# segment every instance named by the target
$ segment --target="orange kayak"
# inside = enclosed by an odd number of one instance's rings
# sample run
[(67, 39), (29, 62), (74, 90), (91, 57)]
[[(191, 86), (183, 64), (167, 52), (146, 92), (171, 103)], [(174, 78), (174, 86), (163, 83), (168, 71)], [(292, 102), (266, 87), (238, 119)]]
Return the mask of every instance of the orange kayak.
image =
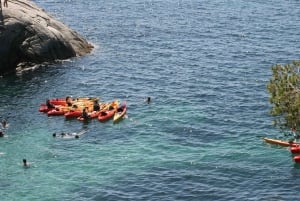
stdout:
[(267, 138), (263, 138), (263, 140), (267, 143), (271, 144), (278, 145), (286, 147), (293, 147), (298, 146), (300, 145), (299, 143), (295, 143), (291, 141), (287, 141), (276, 139)]

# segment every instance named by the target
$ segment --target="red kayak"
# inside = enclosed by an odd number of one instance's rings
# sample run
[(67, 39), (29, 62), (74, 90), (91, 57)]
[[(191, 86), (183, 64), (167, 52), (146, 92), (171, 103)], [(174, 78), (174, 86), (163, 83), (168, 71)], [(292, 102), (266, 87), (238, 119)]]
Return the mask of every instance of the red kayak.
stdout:
[(67, 104), (66, 99), (67, 98), (52, 98), (54, 99), (49, 99), (49, 103), (50, 103), (54, 105), (58, 105), (65, 106)]
[(64, 114), (65, 118), (76, 118), (81, 116), (82, 115), (82, 111), (80, 110), (76, 110), (74, 111), (70, 111)]
[(51, 104), (56, 105), (65, 106), (66, 104), (66, 98), (54, 98), (56, 99), (51, 99), (49, 100)]
[(89, 118), (87, 119), (86, 119), (81, 116), (77, 117), (77, 119), (81, 121), (85, 121), (90, 119), (97, 118), (99, 116), (100, 112), (101, 111), (94, 111), (89, 113), (88, 114)]
[(41, 104), (39, 109), (39, 113), (40, 112), (46, 113), (52, 110), (54, 108), (48, 108), (46, 104)]
[(48, 116), (58, 116), (66, 114), (65, 113), (65, 111), (61, 110), (53, 109), (47, 112)]
[(99, 115), (98, 116), (98, 120), (102, 122), (106, 121), (113, 117), (116, 111), (116, 109), (111, 109), (113, 110), (105, 110), (101, 111)]
[(92, 118), (97, 118), (99, 116), (100, 112), (101, 111), (94, 111), (90, 113), (89, 112), (89, 117)]
[(62, 99), (52, 99), (48, 101), (50, 102), (49, 103), (54, 107), (48, 107), (47, 104), (42, 103), (41, 105), (40, 103), (39, 112), (49, 113), (48, 112), (50, 111), (54, 109), (55, 109), (56, 106), (64, 106), (66, 105), (66, 101)]
[(119, 103), (118, 101), (113, 101), (108, 107), (107, 109), (101, 110), (98, 116), (98, 120), (102, 122), (106, 121), (113, 117), (115, 113), (117, 110)]
[(49, 104), (50, 103), (56, 106), (67, 106), (67, 99), (68, 98), (68, 99), (70, 102), (71, 103), (77, 104), (78, 103), (85, 103), (83, 102), (90, 103), (88, 102), (92, 103), (94, 99), (95, 100), (99, 100), (98, 99), (97, 97), (93, 98), (87, 98), (81, 97), (83, 98), (78, 98), (67, 97), (67, 98), (55, 98), (49, 100)]
[(290, 150), (292, 154), (299, 154), (300, 152), (300, 146), (293, 146), (295, 147), (291, 147)]
[(298, 156), (294, 156), (294, 158), (293, 158), (296, 163), (299, 163), (300, 161), (300, 155), (296, 155)]

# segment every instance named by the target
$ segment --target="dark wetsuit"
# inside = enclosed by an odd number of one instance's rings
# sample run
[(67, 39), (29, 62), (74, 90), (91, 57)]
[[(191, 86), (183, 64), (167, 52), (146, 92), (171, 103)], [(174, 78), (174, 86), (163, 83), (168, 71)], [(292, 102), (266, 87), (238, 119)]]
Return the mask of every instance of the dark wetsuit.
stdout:
[(47, 107), (50, 108), (55, 108), (55, 106), (51, 103), (50, 103), (49, 99), (46, 103)]
[(87, 112), (85, 111), (84, 110), (81, 116), (82, 118), (87, 119), (89, 118), (89, 116)]
[(71, 97), (67, 96), (66, 99), (67, 106), (70, 106), (68, 107), (72, 106), (72, 101)]
[(94, 103), (93, 110), (95, 111), (99, 111), (100, 109), (100, 107), (98, 103)]

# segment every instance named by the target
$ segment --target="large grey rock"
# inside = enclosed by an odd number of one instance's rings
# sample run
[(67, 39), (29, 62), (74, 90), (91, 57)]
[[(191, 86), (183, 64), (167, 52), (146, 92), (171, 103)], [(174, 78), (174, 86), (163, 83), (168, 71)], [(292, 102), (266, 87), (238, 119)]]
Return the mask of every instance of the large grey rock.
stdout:
[(57, 60), (71, 58), (69, 57), (81, 56), (91, 52), (93, 46), (86, 41), (82, 36), (55, 19), (40, 8), (31, 1), (27, 0), (16, 0), (12, 1), (8, 1), (8, 7), (2, 7), (2, 11), (0, 8), (0, 74), (10, 72), (14, 72), (18, 66), (24, 66), (38, 64), (45, 62), (51, 62)]

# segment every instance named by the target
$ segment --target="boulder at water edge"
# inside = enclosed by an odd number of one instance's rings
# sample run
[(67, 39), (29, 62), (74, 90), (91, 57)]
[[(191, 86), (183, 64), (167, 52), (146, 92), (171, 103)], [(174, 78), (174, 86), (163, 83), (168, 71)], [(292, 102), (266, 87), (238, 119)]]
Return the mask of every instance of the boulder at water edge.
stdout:
[(27, 66), (69, 58), (77, 56), (81, 56), (91, 52), (93, 46), (86, 41), (83, 37), (49, 15), (31, 1), (27, 0), (16, 0), (12, 1), (8, 1), (8, 7), (4, 7), (0, 8), (0, 74), (16, 71), (17, 67), (22, 66)]

